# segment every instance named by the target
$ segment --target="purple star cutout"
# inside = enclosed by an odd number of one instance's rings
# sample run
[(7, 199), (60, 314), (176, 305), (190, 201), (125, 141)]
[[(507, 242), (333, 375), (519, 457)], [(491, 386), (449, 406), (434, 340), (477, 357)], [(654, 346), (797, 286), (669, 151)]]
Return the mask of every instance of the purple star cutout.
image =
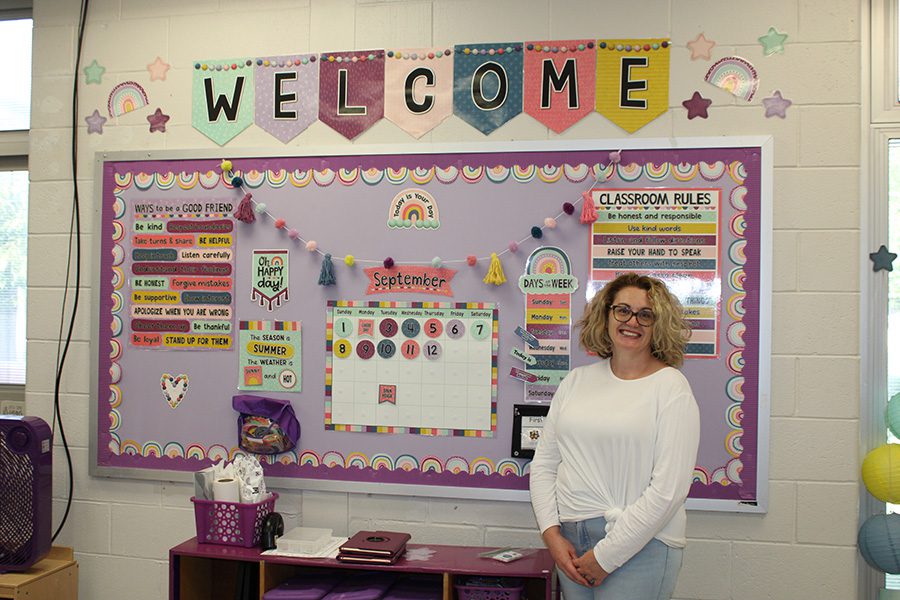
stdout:
[(166, 132), (166, 124), (169, 120), (171, 116), (162, 113), (161, 108), (157, 108), (155, 112), (151, 115), (146, 117), (150, 124), (149, 131), (152, 132), (157, 131), (162, 132)]
[(712, 100), (705, 98), (700, 95), (699, 91), (695, 91), (690, 99), (682, 102), (682, 105), (688, 110), (688, 119), (694, 119), (695, 117), (708, 118), (707, 108), (712, 104)]
[(87, 125), (87, 133), (90, 134), (92, 133), (103, 134), (103, 126), (108, 119), (100, 115), (99, 111), (95, 109), (92, 114), (85, 118)]
[(780, 90), (774, 90), (773, 96), (763, 99), (762, 102), (765, 108), (765, 117), (769, 118), (777, 116), (783, 119), (786, 118), (786, 111), (788, 107), (792, 105), (792, 101), (783, 97)]

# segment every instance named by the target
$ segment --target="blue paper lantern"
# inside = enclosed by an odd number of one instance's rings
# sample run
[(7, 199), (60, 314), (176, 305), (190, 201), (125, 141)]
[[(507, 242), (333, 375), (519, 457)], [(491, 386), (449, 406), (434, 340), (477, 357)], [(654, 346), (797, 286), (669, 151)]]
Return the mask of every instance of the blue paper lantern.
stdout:
[(864, 522), (858, 533), (858, 546), (861, 554), (867, 563), (874, 568), (887, 573), (896, 574), (900, 573), (900, 514), (878, 514), (870, 517)]
[(896, 437), (900, 437), (900, 393), (898, 393), (892, 396), (887, 405), (887, 425), (892, 434)]

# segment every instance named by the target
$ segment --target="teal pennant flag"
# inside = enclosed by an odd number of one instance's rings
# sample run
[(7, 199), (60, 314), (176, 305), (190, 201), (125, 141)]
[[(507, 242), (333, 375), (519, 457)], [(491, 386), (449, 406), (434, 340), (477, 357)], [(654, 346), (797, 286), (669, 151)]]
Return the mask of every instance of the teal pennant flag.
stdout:
[(523, 55), (521, 42), (457, 45), (454, 49), (454, 85), (453, 98), (454, 114), (485, 134), (489, 134), (523, 111)]
[(224, 145), (252, 124), (254, 120), (254, 60), (247, 58), (238, 59), (195, 62), (193, 80), (192, 123), (195, 128), (219, 145)]

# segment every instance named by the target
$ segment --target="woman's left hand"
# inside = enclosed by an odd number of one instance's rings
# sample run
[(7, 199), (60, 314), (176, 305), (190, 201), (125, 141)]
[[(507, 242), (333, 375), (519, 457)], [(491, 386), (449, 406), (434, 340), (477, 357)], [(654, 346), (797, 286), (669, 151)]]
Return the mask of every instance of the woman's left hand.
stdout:
[(576, 558), (573, 562), (579, 573), (590, 583), (591, 587), (598, 587), (609, 574), (600, 566), (595, 557), (593, 549), (589, 549), (586, 553), (581, 556)]

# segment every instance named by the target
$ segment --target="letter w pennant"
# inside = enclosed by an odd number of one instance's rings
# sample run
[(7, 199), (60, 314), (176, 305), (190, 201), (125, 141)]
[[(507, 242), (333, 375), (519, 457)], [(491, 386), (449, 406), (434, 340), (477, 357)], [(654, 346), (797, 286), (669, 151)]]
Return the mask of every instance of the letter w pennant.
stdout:
[(192, 100), (192, 123), (195, 128), (219, 145), (224, 145), (252, 124), (254, 119), (254, 73), (251, 60), (246, 58), (195, 62), (193, 75)]

